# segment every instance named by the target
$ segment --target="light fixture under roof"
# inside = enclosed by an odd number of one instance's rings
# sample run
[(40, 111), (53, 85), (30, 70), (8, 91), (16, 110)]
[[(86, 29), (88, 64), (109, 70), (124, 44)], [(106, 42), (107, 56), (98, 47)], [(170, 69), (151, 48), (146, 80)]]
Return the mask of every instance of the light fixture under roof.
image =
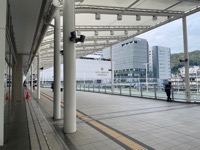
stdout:
[(140, 15), (136, 15), (136, 21), (140, 21), (141, 20), (141, 16)]
[(95, 14), (95, 19), (98, 20), (102, 19), (101, 18), (101, 15), (98, 13)]
[(122, 14), (117, 14), (117, 19), (118, 21), (122, 20)]
[(154, 20), (152, 21), (156, 21), (157, 20), (157, 16), (153, 15), (152, 19)]
[(99, 31), (95, 30), (95, 36), (98, 36), (98, 32)]
[(167, 16), (167, 19), (172, 19), (173, 16)]
[(128, 31), (126, 30), (125, 29), (124, 33), (127, 37), (128, 34)]
[(110, 35), (114, 35), (114, 31), (112, 29), (110, 32)]

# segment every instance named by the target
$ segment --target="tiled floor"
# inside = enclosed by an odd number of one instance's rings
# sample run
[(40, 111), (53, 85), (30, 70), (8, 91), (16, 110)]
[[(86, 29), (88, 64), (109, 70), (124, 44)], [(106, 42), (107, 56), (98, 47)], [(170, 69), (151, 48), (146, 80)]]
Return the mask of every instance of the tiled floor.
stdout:
[[(200, 104), (192, 104), (169, 102), (162, 101), (121, 96), (101, 94), (97, 93), (77, 92), (77, 109), (93, 119), (94, 120), (100, 122), (113, 129), (121, 133), (125, 136), (133, 140), (139, 141), (139, 143), (146, 145), (153, 149), (160, 150), (200, 150)], [(111, 137), (103, 133), (97, 129), (82, 121), (77, 118), (77, 132), (73, 134), (67, 135), (67, 136), (75, 147), (78, 149), (98, 149), (102, 150), (109, 149), (129, 149), (122, 144)], [(48, 107), (52, 107), (48, 101), (48, 100), (44, 98), (42, 104), (49, 103)], [(52, 95), (52, 92), (46, 89), (45, 88), (45, 93)], [(61, 129), (62, 127), (62, 120), (58, 124)], [(44, 108), (47, 105), (43, 105)]]
[[(169, 102), (131, 97), (85, 92), (77, 92), (77, 110), (83, 113), (87, 117), (92, 118), (88, 121), (77, 117), (77, 131), (72, 134), (65, 134), (62, 132), (63, 124), (63, 119), (55, 121), (52, 119), (53, 113), (53, 102), (42, 96), (36, 105), (32, 105), (35, 107), (39, 107), (46, 119), (49, 125), (60, 139), (61, 143), (66, 144), (70, 150), (116, 150), (131, 149), (131, 143), (133, 148), (137, 144), (141, 145), (145, 149), (154, 150), (152, 149), (161, 150), (200, 150), (200, 104), (192, 104)], [(50, 89), (42, 89), (42, 91), (51, 96), (54, 95)], [(33, 93), (33, 98), (37, 94)], [(93, 125), (97, 123), (97, 127)], [(133, 140), (133, 143), (129, 142)]]

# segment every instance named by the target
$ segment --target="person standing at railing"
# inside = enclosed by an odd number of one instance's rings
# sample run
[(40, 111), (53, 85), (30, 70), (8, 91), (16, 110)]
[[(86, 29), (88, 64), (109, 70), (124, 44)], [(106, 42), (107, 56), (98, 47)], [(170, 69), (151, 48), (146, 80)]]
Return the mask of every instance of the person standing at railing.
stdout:
[(167, 97), (167, 102), (170, 102), (171, 100), (170, 95), (171, 97), (171, 91), (172, 87), (171, 86), (171, 82), (167, 82), (169, 83), (165, 85), (165, 90)]
[(52, 91), (54, 91), (54, 81), (53, 83), (52, 81), (51, 86)]

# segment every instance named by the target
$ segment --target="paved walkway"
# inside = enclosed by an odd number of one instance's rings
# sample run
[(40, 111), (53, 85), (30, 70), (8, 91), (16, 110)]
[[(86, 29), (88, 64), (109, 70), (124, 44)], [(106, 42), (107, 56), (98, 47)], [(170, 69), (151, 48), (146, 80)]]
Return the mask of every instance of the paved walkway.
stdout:
[[(72, 145), (77, 149), (97, 149), (101, 150), (112, 149), (131, 149), (131, 146), (140, 146), (147, 149), (166, 150), (200, 150), (200, 144), (200, 104), (191, 104), (170, 102), (163, 101), (121, 96), (84, 92), (77, 92), (77, 118), (77, 132), (73, 134), (67, 135), (67, 137), (71, 142)], [(47, 98), (44, 98), (41, 104), (44, 108), (49, 109), (50, 105)], [(52, 96), (52, 92), (45, 88), (43, 92)], [(58, 124), (59, 128), (62, 129), (62, 119)]]
[(39, 101), (35, 98), (37, 93), (33, 92), (30, 100), (26, 101), (14, 102), (11, 106), (12, 113), (8, 113), (10, 117), (9, 125), (6, 143), (4, 147), (0, 147), (0, 149), (17, 150), (42, 149), (85, 150), (121, 150), (125, 149), (144, 150), (200, 150), (200, 104), (195, 104), (179, 103), (132, 97), (85, 92), (77, 92), (77, 131), (72, 134), (63, 134), (63, 120), (53, 120), (53, 105), (52, 98), (53, 94), (50, 89), (42, 89), (41, 98)]

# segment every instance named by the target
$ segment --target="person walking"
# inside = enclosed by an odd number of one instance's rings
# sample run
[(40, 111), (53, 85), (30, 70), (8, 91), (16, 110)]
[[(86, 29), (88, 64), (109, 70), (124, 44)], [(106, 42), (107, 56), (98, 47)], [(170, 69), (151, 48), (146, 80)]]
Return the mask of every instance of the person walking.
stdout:
[(165, 90), (167, 97), (167, 102), (168, 102), (172, 101), (170, 95), (171, 97), (171, 90), (172, 86), (171, 88), (171, 82), (167, 82), (169, 83), (165, 85)]

